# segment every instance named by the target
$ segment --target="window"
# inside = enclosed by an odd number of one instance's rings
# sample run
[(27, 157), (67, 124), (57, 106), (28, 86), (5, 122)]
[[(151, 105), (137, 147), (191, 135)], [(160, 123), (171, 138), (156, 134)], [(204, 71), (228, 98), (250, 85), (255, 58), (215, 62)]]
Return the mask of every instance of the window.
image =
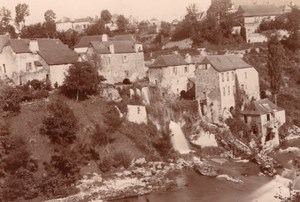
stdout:
[(242, 84), (241, 86), (241, 90), (244, 90), (244, 85)]
[(227, 72), (227, 81), (229, 81), (229, 72)]
[(228, 95), (230, 95), (230, 86), (226, 87), (228, 88)]
[(224, 81), (224, 73), (221, 73), (222, 81), (223, 83)]
[(107, 65), (111, 64), (110, 63), (110, 57), (108, 57), (107, 60)]
[(244, 121), (247, 125), (248, 122), (247, 117), (248, 116), (244, 115)]
[(270, 114), (267, 114), (267, 121), (270, 121)]
[(158, 85), (158, 81), (156, 80), (155, 79), (155, 84)]
[(247, 79), (247, 72), (245, 72), (245, 79)]
[(129, 75), (129, 73), (126, 69), (124, 72), (127, 78)]
[(137, 107), (137, 113), (140, 114), (140, 107)]
[(204, 66), (205, 70), (208, 70), (208, 64), (205, 64)]
[(127, 63), (128, 61), (127, 55), (124, 55), (122, 59), (123, 63)]
[(223, 96), (226, 96), (225, 86), (224, 88), (223, 86)]
[(32, 64), (33, 63), (29, 62), (27, 63), (26, 64), (26, 71), (31, 71), (32, 69)]
[(176, 76), (177, 74), (177, 68), (175, 67), (173, 67), (173, 72)]
[(232, 73), (232, 78), (233, 82), (235, 80), (235, 76), (233, 71)]
[(2, 73), (2, 67), (0, 65), (0, 73)]
[(203, 92), (203, 95), (205, 99), (206, 97), (206, 92)]
[(188, 68), (189, 67), (185, 66), (185, 71), (184, 69), (185, 73), (188, 73)]
[(3, 66), (3, 72), (6, 73), (6, 67), (4, 63)]

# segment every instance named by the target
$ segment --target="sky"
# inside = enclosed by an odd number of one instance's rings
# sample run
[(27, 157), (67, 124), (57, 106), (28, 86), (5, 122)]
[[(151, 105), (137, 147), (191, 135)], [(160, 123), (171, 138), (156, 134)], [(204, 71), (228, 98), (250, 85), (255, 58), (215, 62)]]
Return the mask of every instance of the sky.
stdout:
[(0, 7), (4, 6), (11, 11), (13, 19), (15, 14), (15, 6), (19, 3), (25, 3), (29, 5), (30, 15), (25, 19), (27, 24), (40, 22), (44, 20), (44, 14), (46, 10), (51, 9), (56, 13), (57, 20), (63, 17), (77, 18), (90, 16), (91, 17), (99, 16), (102, 9), (108, 9), (113, 14), (124, 14), (126, 18), (132, 15), (139, 20), (150, 19), (154, 17), (160, 20), (171, 21), (174, 19), (179, 19), (186, 14), (186, 7), (193, 3), (195, 3), (200, 11), (206, 10), (209, 7), (211, 0), (0, 0)]

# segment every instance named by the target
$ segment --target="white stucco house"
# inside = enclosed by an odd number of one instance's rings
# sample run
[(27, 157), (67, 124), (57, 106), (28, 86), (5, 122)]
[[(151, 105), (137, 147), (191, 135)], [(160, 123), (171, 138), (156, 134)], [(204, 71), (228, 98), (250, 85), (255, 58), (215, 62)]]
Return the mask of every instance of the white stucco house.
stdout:
[(1, 75), (7, 77), (13, 81), (17, 85), (21, 85), (26, 83), (31, 80), (35, 79), (43, 81), (50, 81), (52, 85), (56, 82), (61, 85), (63, 81), (65, 72), (67, 68), (78, 60), (78, 54), (69, 48), (58, 39), (6, 39), (0, 38), (1, 44), (1, 50), (0, 54), (1, 62)]

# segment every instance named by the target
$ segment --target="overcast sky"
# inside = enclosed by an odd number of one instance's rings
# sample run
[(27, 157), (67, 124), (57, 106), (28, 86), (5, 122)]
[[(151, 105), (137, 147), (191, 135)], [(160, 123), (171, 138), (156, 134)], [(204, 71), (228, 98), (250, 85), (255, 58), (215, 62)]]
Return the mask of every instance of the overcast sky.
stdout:
[(176, 18), (180, 19), (180, 17), (184, 16), (186, 12), (186, 7), (192, 3), (196, 4), (201, 11), (207, 9), (210, 4), (211, 0), (0, 0), (0, 6), (3, 6), (9, 9), (12, 13), (13, 19), (15, 14), (15, 6), (19, 3), (25, 3), (29, 5), (30, 12), (30, 16), (26, 18), (26, 24), (39, 22), (44, 20), (43, 16), (46, 10), (51, 9), (56, 13), (57, 20), (64, 16), (73, 18), (77, 18), (89, 16), (93, 17), (100, 14), (101, 10), (108, 9), (113, 14), (124, 14), (126, 18), (131, 15), (135, 17), (139, 20), (155, 18), (169, 21)]

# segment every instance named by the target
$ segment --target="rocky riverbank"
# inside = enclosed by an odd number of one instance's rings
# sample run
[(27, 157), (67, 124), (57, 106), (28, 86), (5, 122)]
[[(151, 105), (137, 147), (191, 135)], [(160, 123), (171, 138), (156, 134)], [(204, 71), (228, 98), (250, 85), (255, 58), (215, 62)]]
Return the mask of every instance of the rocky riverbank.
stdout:
[(118, 172), (107, 175), (100, 175), (95, 173), (83, 176), (83, 178), (78, 182), (76, 186), (80, 191), (75, 195), (59, 199), (48, 200), (48, 202), (93, 201), (109, 201), (117, 199), (131, 197), (148, 194), (154, 191), (166, 191), (177, 187), (176, 181), (169, 176), (174, 172), (185, 169), (194, 169), (200, 174), (208, 176), (217, 176), (218, 173), (216, 169), (206, 161), (194, 156), (186, 160), (181, 158), (176, 161), (171, 160), (168, 162), (148, 162), (143, 158), (135, 160), (127, 170), (123, 169)]

